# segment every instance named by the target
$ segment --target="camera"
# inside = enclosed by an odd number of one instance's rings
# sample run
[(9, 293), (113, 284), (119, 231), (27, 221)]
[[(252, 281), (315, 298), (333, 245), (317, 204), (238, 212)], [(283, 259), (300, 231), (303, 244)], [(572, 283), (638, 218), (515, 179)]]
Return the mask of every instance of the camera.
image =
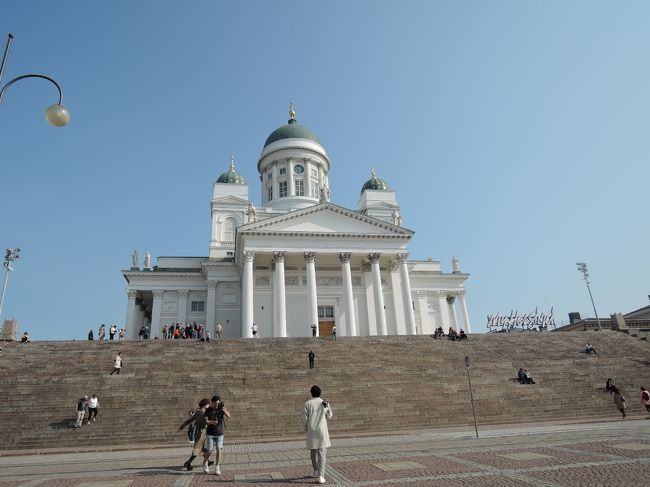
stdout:
[(224, 402), (220, 401), (218, 405), (217, 406), (217, 410), (222, 410), (225, 406)]
[(330, 405), (329, 404), (327, 401), (323, 400), (322, 402), (322, 406), (325, 408), (326, 408)]

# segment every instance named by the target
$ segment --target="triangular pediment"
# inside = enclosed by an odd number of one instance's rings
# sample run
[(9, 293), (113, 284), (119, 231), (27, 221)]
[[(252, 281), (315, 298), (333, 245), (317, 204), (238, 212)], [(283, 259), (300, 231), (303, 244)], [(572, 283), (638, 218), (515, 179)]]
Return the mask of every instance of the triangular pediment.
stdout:
[(211, 199), (213, 204), (226, 205), (248, 205), (249, 201), (248, 199), (235, 196), (231, 195), (228, 195), (219, 197)]
[(383, 235), (402, 236), (408, 239), (413, 235), (412, 231), (399, 227), (378, 219), (364, 215), (330, 203), (325, 203), (304, 209), (295, 211), (263, 221), (242, 226), (237, 230), (241, 234), (277, 233), (298, 234), (367, 235)]

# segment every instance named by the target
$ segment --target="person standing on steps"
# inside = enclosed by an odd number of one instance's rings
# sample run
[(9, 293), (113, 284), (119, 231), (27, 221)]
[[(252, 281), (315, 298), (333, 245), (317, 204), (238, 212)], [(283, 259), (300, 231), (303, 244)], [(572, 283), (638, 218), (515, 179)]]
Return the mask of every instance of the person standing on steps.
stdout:
[(110, 341), (113, 341), (117, 330), (116, 326), (114, 324), (110, 326), (109, 333), (109, 337)]
[(98, 399), (96, 395), (94, 393), (88, 401), (88, 416), (87, 423), (89, 424), (96, 421), (96, 418), (98, 410)]
[(179, 427), (179, 431), (192, 422), (194, 422), (196, 426), (195, 440), (191, 456), (183, 465), (190, 472), (193, 468), (191, 464), (194, 459), (203, 452), (207, 444), (206, 425), (207, 427), (206, 421), (205, 412), (210, 403), (209, 399), (205, 398), (200, 400), (198, 407), (193, 416), (184, 421)]
[(641, 386), (640, 389), (640, 400), (641, 404), (645, 406), (647, 412), (650, 414), (650, 393), (646, 388), (645, 386)]
[(310, 391), (312, 398), (305, 402), (301, 419), (307, 433), (307, 438), (306, 447), (310, 450), (310, 454), (314, 477), (318, 477), (318, 484), (324, 484), (326, 481), (324, 476), (326, 464), (326, 449), (331, 446), (328, 430), (327, 420), (332, 418), (333, 413), (330, 404), (326, 401), (321, 399), (321, 389), (317, 385), (313, 385)]
[(223, 327), (220, 322), (217, 322), (216, 326), (215, 327), (215, 331), (217, 339), (221, 339), (221, 338), (223, 331)]
[(619, 387), (614, 386), (613, 391), (614, 397), (614, 401), (618, 410), (621, 412), (623, 418), (627, 417), (626, 416), (625, 409), (625, 398), (622, 393), (618, 388)]
[(117, 372), (117, 376), (118, 374), (119, 376), (122, 365), (121, 351), (120, 353), (119, 351), (114, 360), (113, 370), (111, 371), (110, 375), (113, 375), (113, 373)]
[(313, 351), (311, 349), (308, 355), (309, 365), (309, 369), (314, 369), (315, 355)]
[(311, 326), (312, 333), (312, 337), (314, 337), (314, 339), (317, 335), (317, 326), (314, 322)]
[(258, 328), (257, 324), (255, 323), (253, 323), (251, 328), (252, 330), (253, 338), (257, 338)]
[(76, 420), (74, 428), (80, 428), (83, 422), (86, 411), (88, 399), (88, 396), (83, 396), (85, 397), (80, 398), (77, 404), (76, 411)]
[(335, 324), (332, 328), (332, 338), (330, 339), (335, 340), (336, 340), (336, 327)]

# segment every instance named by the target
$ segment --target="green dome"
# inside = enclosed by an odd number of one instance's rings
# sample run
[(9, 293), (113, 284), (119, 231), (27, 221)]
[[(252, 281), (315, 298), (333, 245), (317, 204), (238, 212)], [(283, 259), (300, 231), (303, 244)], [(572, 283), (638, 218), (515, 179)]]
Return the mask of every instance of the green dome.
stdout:
[(361, 190), (361, 195), (366, 190), (390, 191), (390, 188), (387, 182), (377, 177), (373, 168), (371, 175), (371, 178), (365, 182)]
[(234, 158), (231, 158), (231, 162), (229, 171), (225, 172), (218, 177), (217, 182), (218, 183), (237, 184), (241, 185), (245, 185), (246, 183), (244, 179), (240, 174), (235, 171), (234, 164)]
[(289, 114), (290, 118), (287, 124), (274, 130), (268, 137), (263, 147), (265, 147), (276, 141), (285, 139), (298, 138), (310, 140), (322, 145), (317, 135), (310, 129), (298, 123), (295, 118), (295, 112), (293, 106), (293, 101), (292, 101)]

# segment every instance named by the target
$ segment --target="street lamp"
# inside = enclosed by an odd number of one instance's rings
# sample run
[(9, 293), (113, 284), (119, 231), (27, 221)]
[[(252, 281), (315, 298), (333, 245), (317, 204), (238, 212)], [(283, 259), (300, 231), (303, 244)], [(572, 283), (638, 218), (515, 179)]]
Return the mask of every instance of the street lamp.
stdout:
[(589, 276), (587, 266), (587, 264), (583, 262), (576, 262), (577, 270), (582, 273), (587, 286), (587, 287), (597, 321), (598, 331), (602, 331), (601, 325), (596, 309), (592, 294), (590, 288)]
[(1, 317), (7, 283), (8, 281), (9, 272), (13, 271), (13, 268), (11, 267), (11, 263), (16, 260), (20, 257), (20, 249), (16, 248), (12, 249), (7, 247), (4, 259), (3, 266), (5, 269), (5, 276), (3, 285), (2, 292), (0, 299), (0, 315)]
[[(0, 90), (0, 104), (1, 106), (5, 91), (14, 83), (23, 79), (30, 78), (40, 78), (48, 81), (55, 85), (59, 93), (59, 99), (58, 103), (53, 104), (46, 109), (45, 113), (45, 117), (48, 123), (56, 127), (62, 127), (68, 124), (70, 120), (70, 116), (69, 112), (63, 105), (63, 93), (61, 88), (55, 80), (47, 76), (39, 74), (27, 74), (15, 78), (6, 83)], [(2, 82), (2, 78), (9, 51), (14, 37), (10, 32), (0, 68), (0, 83)]]

